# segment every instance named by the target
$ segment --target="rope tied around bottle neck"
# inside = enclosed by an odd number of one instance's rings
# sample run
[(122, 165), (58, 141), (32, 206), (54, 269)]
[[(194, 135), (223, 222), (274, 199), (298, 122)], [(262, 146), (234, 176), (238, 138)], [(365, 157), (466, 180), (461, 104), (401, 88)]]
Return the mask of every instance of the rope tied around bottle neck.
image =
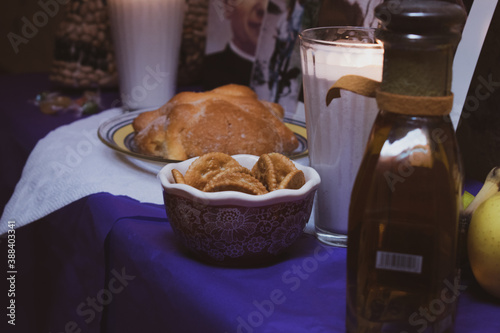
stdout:
[(414, 96), (397, 94), (386, 92), (380, 90), (380, 82), (364, 77), (356, 75), (345, 75), (338, 79), (329, 89), (326, 96), (326, 103), (327, 107), (331, 103), (333, 99), (341, 97), (340, 90), (345, 90), (368, 97), (375, 97), (379, 109), (395, 113), (417, 116), (438, 116), (447, 115), (451, 112), (453, 105), (453, 94), (445, 96)]

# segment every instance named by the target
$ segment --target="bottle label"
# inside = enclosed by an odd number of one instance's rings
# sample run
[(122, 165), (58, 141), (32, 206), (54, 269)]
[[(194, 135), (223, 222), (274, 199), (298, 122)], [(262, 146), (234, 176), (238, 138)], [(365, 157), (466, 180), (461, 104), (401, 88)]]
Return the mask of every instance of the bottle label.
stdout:
[(389, 270), (404, 272), (420, 274), (422, 270), (422, 266), (423, 258), (422, 256), (382, 251), (377, 251), (376, 259), (376, 263), (375, 268)]

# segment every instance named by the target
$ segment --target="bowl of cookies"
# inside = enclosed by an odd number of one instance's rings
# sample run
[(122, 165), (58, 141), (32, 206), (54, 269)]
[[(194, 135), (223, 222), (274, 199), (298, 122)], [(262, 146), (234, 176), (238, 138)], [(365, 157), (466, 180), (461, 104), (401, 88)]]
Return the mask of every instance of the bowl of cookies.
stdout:
[(158, 177), (162, 185), (166, 212), (177, 240), (201, 260), (225, 266), (252, 266), (266, 264), (279, 258), (301, 235), (310, 217), (314, 196), (320, 182), (320, 177), (314, 169), (297, 163), (278, 153), (270, 153), (259, 156), (243, 154), (229, 155), (222, 153), (208, 153), (182, 162), (168, 164), (159, 172)]

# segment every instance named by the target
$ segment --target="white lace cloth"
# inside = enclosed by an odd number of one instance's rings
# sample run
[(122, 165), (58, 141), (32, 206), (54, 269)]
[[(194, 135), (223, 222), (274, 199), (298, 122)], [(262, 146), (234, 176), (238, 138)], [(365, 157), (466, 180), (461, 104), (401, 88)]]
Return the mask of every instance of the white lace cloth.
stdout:
[(114, 151), (102, 143), (97, 136), (97, 129), (102, 122), (122, 113), (121, 109), (116, 108), (102, 112), (98, 114), (55, 129), (37, 143), (30, 155), (23, 170), (21, 178), (16, 187), (13, 195), (6, 206), (0, 221), (0, 235), (8, 231), (8, 221), (14, 221), (17, 228), (39, 219), (79, 199), (91, 194), (102, 192), (107, 192), (116, 195), (125, 195), (143, 202), (163, 204), (163, 200), (161, 186), (155, 175), (161, 167), (127, 157)]

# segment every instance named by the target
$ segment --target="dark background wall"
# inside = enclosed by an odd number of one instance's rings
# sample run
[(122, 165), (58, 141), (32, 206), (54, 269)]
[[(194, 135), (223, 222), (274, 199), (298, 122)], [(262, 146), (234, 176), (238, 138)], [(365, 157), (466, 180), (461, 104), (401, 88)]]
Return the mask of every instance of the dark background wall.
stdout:
[[(25, 72), (49, 72), (52, 56), (55, 30), (63, 16), (63, 11), (57, 0), (17, 0), (13, 1), (0, 1), (0, 73)], [(40, 4), (48, 4), (45, 8)], [(67, 2), (67, 0), (58, 0), (61, 2)], [(39, 24), (38, 28), (34, 23)]]

